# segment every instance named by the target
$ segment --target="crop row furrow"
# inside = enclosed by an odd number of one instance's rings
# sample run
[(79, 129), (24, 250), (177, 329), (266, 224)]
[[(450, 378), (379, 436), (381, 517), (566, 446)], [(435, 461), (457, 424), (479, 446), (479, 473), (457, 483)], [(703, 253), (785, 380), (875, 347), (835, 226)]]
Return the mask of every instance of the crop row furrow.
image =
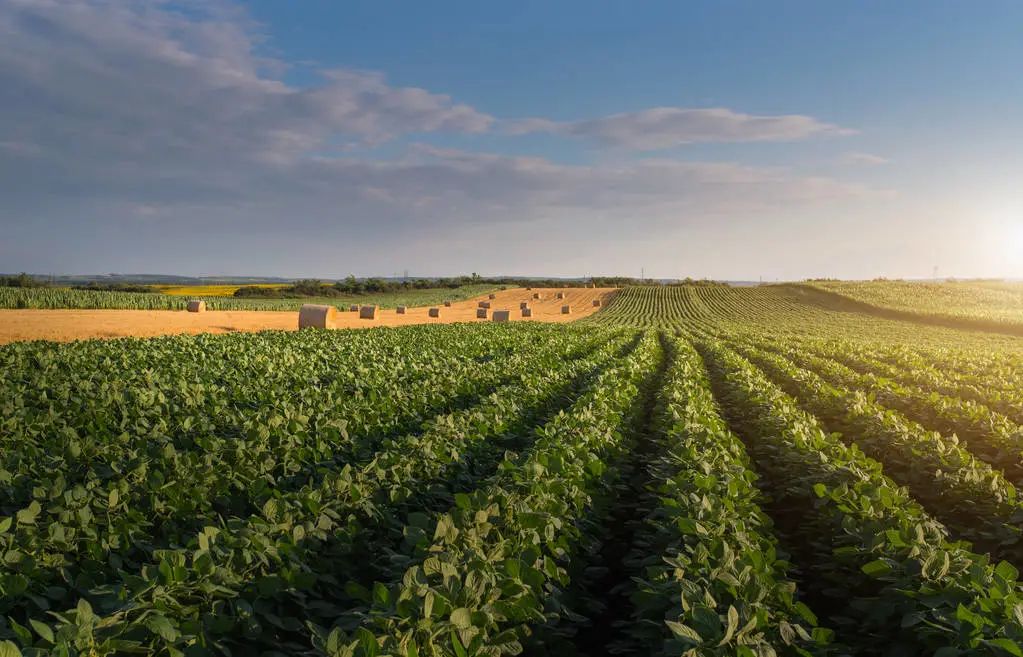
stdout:
[[(152, 563), (125, 572), (115, 580), (93, 590), (89, 600), (94, 608), (114, 617), (124, 612), (128, 619), (114, 628), (117, 635), (171, 647), (197, 641), (204, 645), (226, 646), (243, 638), (294, 632), (303, 620), (337, 612), (351, 601), (344, 585), (347, 577), (358, 582), (374, 573), (374, 540), (388, 533), (387, 524), (400, 516), (399, 508), (429, 492), (436, 494), (436, 484), (465, 476), (467, 454), (484, 461), (489, 440), (499, 449), (501, 437), (525, 431), (560, 389), (614, 353), (626, 335), (603, 334), (602, 347), (588, 358), (580, 358), (575, 341), (558, 342), (537, 351), (531, 358), (531, 368), (516, 382), (504, 386), (476, 406), (433, 419), (421, 433), (383, 442), (372, 460), (359, 466), (348, 465), (295, 492), (277, 493), (265, 501), (261, 514), (247, 519), (230, 519), (201, 530), (184, 548), (156, 551)], [(155, 614), (174, 626), (173, 641), (169, 630), (152, 622)], [(167, 618), (159, 613), (169, 606), (176, 612)], [(65, 628), (78, 627), (76, 620)]]
[(926, 429), (895, 412), (878, 405), (861, 391), (849, 391), (832, 386), (816, 374), (796, 367), (782, 357), (750, 348), (741, 348), (742, 353), (764, 369), (768, 376), (795, 398), (805, 410), (818, 417), (829, 430), (841, 433), (843, 439), (856, 445), (868, 455), (883, 464), (885, 473), (897, 482), (908, 487), (916, 499), (960, 537), (974, 543), (977, 549), (1017, 564), (1023, 564), (1020, 523), (1023, 518), (1023, 507), (1015, 488), (1002, 474), (976, 458), (955, 441)]
[(407, 545), (402, 553), (411, 560), (407, 569), (391, 583), (374, 585), (369, 605), (339, 618), (337, 626), (317, 629), (316, 647), (329, 655), (487, 655), (518, 654), (531, 625), (545, 623), (560, 607), (558, 602), (581, 532), (593, 529), (593, 525), (582, 521), (594, 498), (614, 485), (613, 465), (627, 447), (628, 423), (644, 380), (653, 372), (659, 351), (656, 338), (646, 335), (631, 356), (601, 374), (593, 387), (570, 408), (537, 430), (535, 447), (523, 458), (513, 455), (504, 460), (488, 483), (470, 494), (460, 495), (450, 512), (437, 516), (420, 539)]
[(761, 498), (745, 447), (719, 416), (702, 360), (685, 337), (673, 340), (674, 360), (660, 392), (658, 419), (661, 453), (648, 464), (647, 513), (636, 526), (632, 551), (626, 562), (634, 574), (631, 598), (633, 610), (626, 622), (628, 639), (620, 648), (621, 653), (660, 656), (724, 657), (730, 655), (797, 654), (797, 647), (812, 653), (822, 652), (832, 635), (818, 626), (814, 613), (800, 599), (774, 537), (772, 523), (760, 507)]
[(933, 654), (1005, 655), (1018, 654), (1023, 636), (1023, 610), (1016, 568), (1004, 561), (993, 567), (986, 556), (974, 553), (963, 544), (948, 541), (947, 530), (882, 473), (880, 464), (822, 430), (818, 423), (747, 361), (717, 342), (700, 344), (730, 424), (743, 436), (770, 499), (768, 510), (800, 571), (800, 590), (826, 626), (835, 629), (837, 640), (858, 655)]

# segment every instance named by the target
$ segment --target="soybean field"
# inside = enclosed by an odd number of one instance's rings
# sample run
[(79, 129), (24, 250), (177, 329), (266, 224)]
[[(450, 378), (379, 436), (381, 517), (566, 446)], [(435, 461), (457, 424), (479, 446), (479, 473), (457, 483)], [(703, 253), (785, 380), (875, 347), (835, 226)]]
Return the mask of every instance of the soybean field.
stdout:
[(11, 343), (0, 351), (0, 656), (89, 655), (424, 657), (599, 655), (706, 657), (1023, 655), (1023, 497), (1023, 338), (882, 317), (808, 299), (796, 286), (625, 287), (602, 310), (573, 323), (477, 323), (89, 341)]

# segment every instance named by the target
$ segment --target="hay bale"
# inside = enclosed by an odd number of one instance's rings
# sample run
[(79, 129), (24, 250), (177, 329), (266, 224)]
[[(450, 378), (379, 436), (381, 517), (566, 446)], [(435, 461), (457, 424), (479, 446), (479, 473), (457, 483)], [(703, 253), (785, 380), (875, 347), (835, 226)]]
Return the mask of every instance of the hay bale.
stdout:
[(510, 311), (506, 310), (494, 310), (492, 314), (492, 321), (497, 322), (505, 322), (510, 321)]
[(365, 305), (360, 307), (359, 313), (360, 319), (367, 319), (372, 320), (376, 318), (377, 310), (377, 305)]
[(496, 298), (496, 294), (492, 293), (487, 297), (491, 300), (495, 300)]
[(541, 293), (533, 293), (532, 298), (537, 300), (541, 300), (543, 298)]
[(532, 317), (532, 309), (527, 306), (528, 307), (525, 307), (521, 308), (521, 316), (525, 318), (528, 317)]
[(300, 308), (299, 319), (299, 329), (310, 328), (320, 328), (331, 329), (335, 327), (336, 314), (337, 310), (334, 306), (310, 304), (305, 304)]
[(348, 310), (351, 312), (359, 312), (359, 305), (355, 304), (351, 304)]
[(187, 311), (195, 313), (206, 312), (206, 302), (202, 300), (190, 300), (187, 304)]
[(492, 304), (488, 301), (481, 301), (479, 302), (478, 303), (478, 308), (485, 309), (490, 309)]
[(523, 301), (521, 302), (520, 303), (520, 309), (528, 309), (529, 307), (529, 302), (527, 301)]
[(439, 318), (441, 315), (440, 308), (436, 307), (431, 307), (428, 312), (429, 317), (435, 318)]
[(556, 294), (556, 298), (559, 299), (564, 299), (565, 297), (565, 293), (563, 292), (559, 292)]
[(445, 300), (442, 304), (446, 307), (451, 307), (452, 303), (450, 300)]
[(406, 314), (407, 307), (403, 305), (397, 306), (396, 313), (397, 314)]
[(476, 316), (479, 319), (487, 319), (488, 312), (488, 308), (482, 308), (482, 307), (477, 309)]
[(561, 314), (570, 314), (571, 312), (571, 306), (569, 305), (563, 305), (561, 308)]
[(601, 300), (599, 299), (595, 299), (592, 301), (592, 305), (595, 307), (600, 307), (601, 305)]

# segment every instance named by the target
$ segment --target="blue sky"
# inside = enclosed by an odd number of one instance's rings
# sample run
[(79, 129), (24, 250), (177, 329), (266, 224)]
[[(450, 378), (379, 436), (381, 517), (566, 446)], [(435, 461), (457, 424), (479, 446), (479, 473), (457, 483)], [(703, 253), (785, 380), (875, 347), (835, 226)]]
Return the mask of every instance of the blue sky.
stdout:
[(1023, 276), (1023, 4), (1015, 2), (647, 2), (391, 3), (369, 2), (74, 2), (13, 0), (0, 6), (0, 192), (0, 271), (97, 272), (321, 276), (460, 273), (554, 275), (612, 274), (757, 279), (896, 277), (954, 276)]

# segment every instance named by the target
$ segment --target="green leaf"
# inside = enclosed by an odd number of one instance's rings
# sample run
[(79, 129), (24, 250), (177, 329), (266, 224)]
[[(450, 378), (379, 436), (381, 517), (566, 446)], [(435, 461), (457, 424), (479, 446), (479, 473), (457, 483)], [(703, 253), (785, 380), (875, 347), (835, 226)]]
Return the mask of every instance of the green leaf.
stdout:
[(697, 645), (704, 643), (702, 637), (692, 628), (682, 623), (666, 620), (665, 622), (674, 635), (680, 638), (690, 639)]
[(467, 657), (467, 654), (458, 637), (455, 631), (451, 631), (450, 635), (452, 646), (457, 657)]
[(885, 560), (878, 559), (865, 564), (861, 569), (866, 575), (873, 577), (879, 577), (888, 574), (892, 572), (891, 566)]
[(739, 624), (739, 616), (737, 611), (734, 606), (730, 605), (727, 612), (727, 624), (725, 634), (717, 646), (720, 647), (727, 645), (732, 638)]
[(89, 602), (86, 599), (82, 598), (78, 601), (76, 608), (77, 613), (76, 620), (80, 623), (89, 620), (93, 617), (93, 611)]
[(963, 623), (969, 624), (969, 625), (978, 630), (983, 628), (987, 623), (984, 617), (974, 612), (961, 603), (960, 603), (956, 610), (956, 618)]
[(797, 602), (794, 606), (794, 610), (808, 623), (812, 626), (816, 626), (818, 624), (818, 620), (816, 616), (808, 606), (802, 602)]
[(1023, 650), (1018, 643), (1007, 638), (995, 638), (986, 642), (990, 645), (996, 646), (1017, 657), (1023, 657)]
[(37, 517), (41, 511), (41, 507), (38, 501), (33, 500), (27, 508), (19, 510), (16, 515), (17, 519), (20, 524), (30, 525), (34, 524)]
[(423, 610), (424, 616), (427, 620), (431, 617), (435, 599), (435, 595), (432, 590), (428, 590), (425, 595), (423, 601)]
[(375, 582), (373, 588), (373, 598), (375, 603), (380, 606), (385, 606), (389, 605), (391, 596), (387, 586), (379, 582)]
[(173, 642), (179, 637), (179, 633), (169, 619), (161, 615), (153, 615), (148, 618), (146, 623), (148, 628), (155, 633), (168, 642)]
[(40, 621), (33, 619), (29, 619), (29, 622), (32, 627), (42, 638), (50, 643), (54, 643), (54, 634), (50, 627), (46, 624)]
[(356, 636), (367, 657), (376, 657), (379, 652), (379, 643), (376, 637), (372, 632), (365, 628), (359, 628), (356, 632)]
[(1019, 572), (1013, 565), (1006, 561), (1001, 561), (995, 568), (995, 573), (1003, 579), (1007, 581), (1016, 581), (1019, 575)]
[(23, 657), (21, 652), (17, 646), (13, 642), (7, 641), (0, 641), (0, 657)]
[(454, 609), (451, 613), (449, 620), (455, 627), (461, 630), (467, 629), (472, 626), (471, 613), (469, 609), (462, 607)]

